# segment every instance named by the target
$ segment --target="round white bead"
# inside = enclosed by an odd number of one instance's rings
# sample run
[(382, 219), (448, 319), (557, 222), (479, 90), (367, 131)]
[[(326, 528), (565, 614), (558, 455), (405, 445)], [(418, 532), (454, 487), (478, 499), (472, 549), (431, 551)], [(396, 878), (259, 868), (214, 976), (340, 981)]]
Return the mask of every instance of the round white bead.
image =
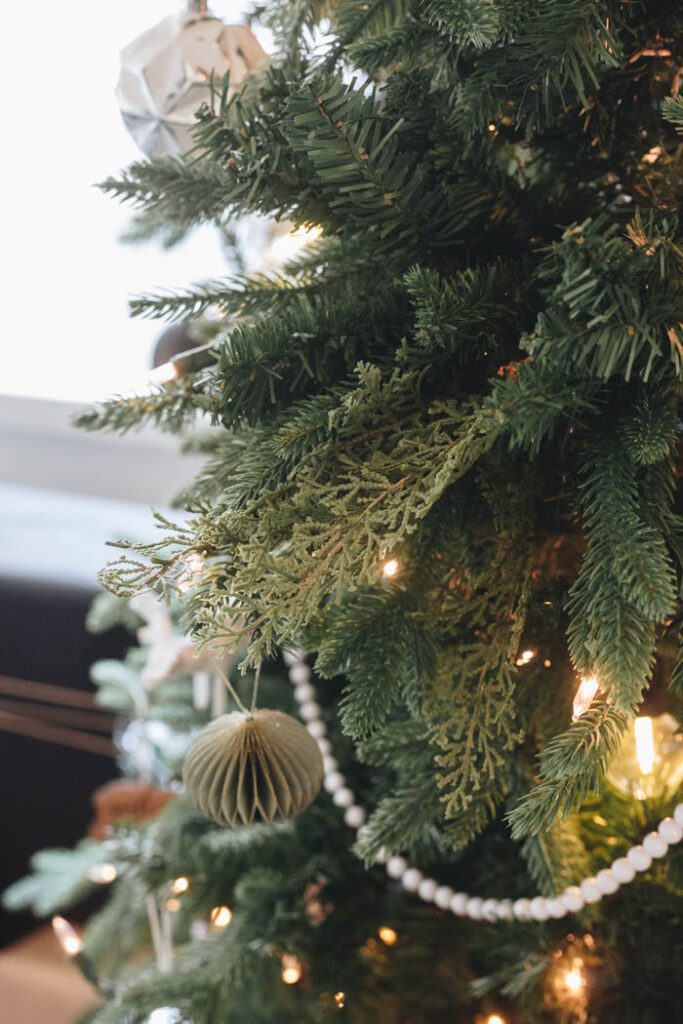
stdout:
[(540, 921), (544, 921), (548, 919), (549, 915), (549, 909), (547, 905), (547, 900), (542, 896), (536, 896), (531, 900), (530, 907), (530, 913), (533, 920)]
[(559, 919), (565, 916), (568, 911), (562, 896), (556, 896), (547, 899), (547, 905), (550, 917), (555, 919)]
[(319, 704), (311, 699), (301, 704), (299, 708), (299, 712), (302, 719), (307, 722), (311, 722), (319, 718), (321, 713), (321, 708)]
[(434, 879), (427, 877), (429, 878), (423, 878), (418, 887), (418, 895), (424, 902), (433, 902), (437, 887), (437, 883)]
[(530, 909), (530, 900), (526, 898), (519, 898), (513, 904), (513, 911), (514, 917), (520, 920), (529, 920), (531, 916)]
[(317, 740), (325, 736), (327, 730), (324, 722), (319, 719), (315, 719), (306, 723), (306, 728), (310, 735)]
[(498, 918), (497, 907), (498, 900), (491, 898), (484, 900), (481, 907), (481, 914), (483, 919), (491, 923), (496, 922)]
[(320, 751), (323, 756), (331, 755), (332, 749), (331, 742), (326, 737), (322, 736), (316, 738), (317, 745)]
[(411, 893), (416, 893), (423, 878), (423, 874), (419, 869), (412, 867), (408, 867), (401, 878), (401, 883), (406, 890)]
[(619, 882), (611, 869), (601, 869), (596, 876), (596, 882), (601, 892), (606, 895), (615, 893), (619, 887)]
[(483, 899), (478, 896), (471, 896), (467, 899), (465, 912), (468, 917), (473, 920), (482, 920), (482, 911)]
[(452, 897), (453, 897), (454, 893), (451, 887), (447, 886), (438, 886), (434, 895), (434, 902), (437, 907), (445, 911), (449, 909)]
[(323, 784), (325, 788), (329, 793), (333, 793), (345, 786), (346, 780), (343, 774), (337, 771), (333, 771), (325, 774)]
[(672, 815), (677, 824), (681, 825), (683, 828), (683, 803), (679, 803), (675, 808)]
[(657, 832), (651, 832), (644, 837), (642, 844), (643, 848), (648, 855), (653, 858), (660, 858), (666, 855), (668, 848), (668, 842)]
[(386, 866), (387, 874), (392, 878), (397, 880), (401, 878), (408, 867), (407, 862), (402, 856), (394, 855), (388, 859)]
[(375, 863), (382, 865), (387, 864), (388, 859), (387, 852), (385, 847), (381, 847), (377, 853), (375, 857)]
[(629, 864), (638, 872), (646, 871), (650, 867), (652, 859), (650, 855), (645, 850), (640, 844), (631, 848), (627, 853), (626, 858)]
[(364, 823), (366, 819), (366, 814), (363, 808), (354, 804), (346, 809), (344, 816), (345, 823), (350, 828), (356, 830), (360, 828)]
[(618, 882), (624, 884), (631, 882), (635, 876), (636, 872), (634, 868), (625, 857), (615, 859), (611, 866), (611, 870)]
[(296, 664), (301, 660), (297, 652), (291, 651), (287, 649), (283, 649), (281, 653), (282, 653), (282, 658), (284, 662), (287, 666), (292, 666)]
[(468, 897), (466, 893), (456, 892), (452, 897), (450, 903), (450, 909), (452, 913), (458, 916), (465, 916)]
[(314, 687), (309, 682), (297, 684), (294, 690), (294, 695), (298, 704), (302, 705), (305, 703), (314, 701), (316, 696), (316, 692)]
[(347, 808), (351, 807), (354, 803), (355, 797), (353, 791), (347, 787), (342, 787), (335, 790), (332, 796), (333, 801), (337, 806)]
[(311, 677), (311, 671), (308, 665), (301, 662), (297, 662), (290, 667), (289, 674), (289, 678), (291, 682), (297, 685), (308, 683)]
[(576, 886), (569, 886), (562, 895), (563, 901), (569, 912), (576, 912), (582, 909), (586, 901), (584, 896), (580, 888)]
[(323, 755), (323, 766), (325, 774), (330, 774), (330, 773), (338, 771), (339, 767), (337, 760), (333, 756), (329, 755)]
[(497, 901), (497, 916), (499, 920), (510, 921), (513, 916), (513, 907), (512, 900), (506, 898), (501, 900)]
[(585, 900), (588, 904), (598, 902), (602, 897), (602, 893), (595, 878), (593, 877), (589, 877), (581, 882), (580, 889)]
[(661, 821), (658, 827), (658, 831), (661, 837), (670, 845), (678, 844), (683, 838), (683, 826), (679, 825), (673, 818), (667, 817)]

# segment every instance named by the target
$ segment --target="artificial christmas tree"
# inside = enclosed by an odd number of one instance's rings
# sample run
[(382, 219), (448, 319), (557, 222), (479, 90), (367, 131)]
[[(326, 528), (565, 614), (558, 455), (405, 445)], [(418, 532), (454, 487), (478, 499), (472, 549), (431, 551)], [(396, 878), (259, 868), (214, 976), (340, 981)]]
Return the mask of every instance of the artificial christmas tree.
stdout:
[[(213, 312), (191, 364), (148, 395), (104, 403), (81, 418), (86, 429), (126, 430), (148, 420), (177, 431), (201, 415), (213, 428), (193, 444), (207, 454), (206, 468), (182, 500), (190, 516), (109, 568), (102, 578), (123, 599), (149, 589), (178, 603), (178, 630), (213, 650), (242, 650), (241, 669), (264, 671), (260, 694), (270, 708), (300, 713), (324, 758), (326, 796), (285, 823), (226, 828), (210, 823), (181, 795), (147, 826), (118, 825), (105, 852), (118, 874), (115, 893), (78, 950), (109, 996), (97, 1024), (332, 1021), (437, 1024), (449, 1022), (669, 1022), (682, 1014), (683, 806), (676, 802), (682, 754), (669, 715), (681, 719), (683, 530), (678, 483), (678, 416), (683, 370), (683, 252), (676, 213), (683, 103), (677, 96), (683, 52), (683, 13), (659, 2), (456, 0), (288, 0), (266, 4), (257, 15), (274, 30), (277, 52), (238, 95), (225, 84), (199, 112), (193, 154), (138, 163), (103, 187), (174, 230), (256, 214), (292, 221), (321, 235), (278, 273), (217, 281), (133, 300), (135, 315), (188, 319)], [(186, 671), (153, 691), (160, 708), (190, 735), (201, 720)], [(157, 968), (123, 966), (152, 937)], [(284, 647), (293, 690), (271, 660)]]

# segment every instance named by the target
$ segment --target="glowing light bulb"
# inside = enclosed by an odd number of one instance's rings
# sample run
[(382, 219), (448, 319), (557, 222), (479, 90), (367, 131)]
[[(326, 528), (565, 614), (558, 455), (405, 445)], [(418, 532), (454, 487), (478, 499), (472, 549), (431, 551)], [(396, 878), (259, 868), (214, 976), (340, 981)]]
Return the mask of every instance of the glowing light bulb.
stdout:
[(334, 994), (334, 1001), (336, 1006), (340, 1009), (344, 1007), (346, 1002), (346, 997), (344, 991), (339, 991)]
[(210, 920), (212, 925), (216, 928), (221, 929), (227, 927), (230, 923), (232, 919), (232, 912), (228, 906), (224, 905), (220, 905), (213, 908), (210, 914)]
[(173, 883), (172, 888), (174, 893), (179, 894), (186, 892), (189, 888), (190, 883), (188, 878), (182, 876), (175, 879)]
[(655, 753), (652, 717), (642, 716), (635, 719), (634, 725), (635, 737), (636, 755), (642, 775), (650, 775), (653, 771), (655, 760)]
[(167, 900), (165, 905), (166, 909), (169, 913), (175, 913), (179, 911), (181, 907), (180, 901), (176, 897), (172, 897)]
[(566, 971), (563, 979), (565, 987), (572, 995), (577, 995), (581, 994), (584, 988), (585, 984), (583, 973), (580, 966), (576, 965)]
[(505, 1019), (497, 1013), (489, 1015), (486, 1019), (485, 1024), (506, 1024)]
[(394, 929), (388, 926), (383, 926), (379, 928), (378, 933), (379, 937), (384, 944), (388, 946), (392, 946), (395, 945), (398, 939), (398, 934)]
[(97, 884), (108, 884), (112, 882), (116, 879), (118, 873), (116, 867), (112, 864), (106, 863), (94, 865), (88, 869), (87, 876), (90, 881)]
[(530, 649), (526, 649), (520, 653), (516, 661), (516, 666), (522, 666), (530, 663), (536, 656), (537, 651)]
[(658, 160), (662, 153), (662, 146), (654, 146), (643, 155), (641, 159), (644, 162), (651, 164), (655, 163)]
[(296, 984), (300, 981), (302, 974), (302, 969), (301, 964), (296, 956), (289, 954), (283, 954), (282, 959), (282, 969), (281, 974), (282, 980), (285, 984), (290, 985)]
[(169, 383), (178, 378), (178, 371), (176, 365), (172, 362), (166, 362), (155, 368), (150, 371), (148, 377), (150, 383), (156, 385), (161, 385)]
[(400, 568), (398, 560), (393, 558), (388, 560), (383, 564), (382, 571), (383, 575), (387, 578), (392, 578), (396, 576)]
[(488, 127), (488, 131), (492, 133), (496, 131), (496, 125), (493, 123), (489, 123), (487, 127)]
[(582, 679), (575, 695), (573, 703), (573, 720), (575, 721), (583, 715), (590, 707), (599, 689), (599, 681), (594, 677), (588, 677)]
[(62, 949), (67, 956), (72, 957), (76, 956), (82, 951), (83, 945), (80, 937), (71, 924), (63, 917), (57, 915), (52, 918), (52, 925), (55, 935), (59, 942)]
[(177, 586), (179, 591), (184, 594), (193, 588), (197, 583), (205, 567), (205, 558), (200, 552), (191, 552), (184, 561), (184, 567), (177, 579)]

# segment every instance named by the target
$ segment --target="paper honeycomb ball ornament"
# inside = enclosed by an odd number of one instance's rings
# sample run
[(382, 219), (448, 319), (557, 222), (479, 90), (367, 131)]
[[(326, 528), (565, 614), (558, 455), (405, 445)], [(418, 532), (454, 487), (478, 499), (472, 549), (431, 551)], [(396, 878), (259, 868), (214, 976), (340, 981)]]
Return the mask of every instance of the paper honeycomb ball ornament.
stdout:
[(190, 3), (186, 12), (177, 16), (169, 16), (134, 40), (122, 51), (120, 76), (117, 88), (117, 97), (125, 124), (139, 147), (147, 156), (180, 155), (193, 147), (190, 129), (195, 122), (195, 113), (210, 97), (210, 82), (212, 75), (219, 84), (226, 72), (230, 71), (230, 88), (232, 92), (242, 85), (251, 71), (267, 58), (249, 26), (225, 23), (210, 13), (204, 3)]
[(288, 714), (263, 708), (252, 713), (234, 712), (216, 718), (200, 732), (186, 755), (183, 771), (183, 778), (188, 797), (199, 810), (218, 824), (234, 826), (282, 821), (297, 816), (309, 806), (319, 791), (323, 778), (323, 764), (318, 745), (302, 724)]

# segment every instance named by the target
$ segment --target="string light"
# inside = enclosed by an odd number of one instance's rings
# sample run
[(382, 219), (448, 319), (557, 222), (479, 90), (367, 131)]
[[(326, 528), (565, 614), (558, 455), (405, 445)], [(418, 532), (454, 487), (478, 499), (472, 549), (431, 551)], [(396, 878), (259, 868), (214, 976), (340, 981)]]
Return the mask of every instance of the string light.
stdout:
[(224, 905), (220, 905), (213, 908), (210, 914), (210, 920), (212, 925), (218, 929), (222, 929), (228, 926), (232, 919), (232, 912), (228, 906)]
[(83, 944), (79, 935), (70, 923), (60, 915), (57, 915), (52, 918), (52, 926), (56, 937), (64, 953), (70, 957), (74, 957), (81, 953), (83, 948)]
[(644, 162), (651, 164), (655, 163), (658, 160), (662, 153), (662, 146), (654, 146), (643, 155), (641, 159)]
[(646, 716), (636, 717), (634, 724), (636, 755), (642, 775), (650, 775), (653, 771), (655, 760), (655, 753), (653, 727), (652, 718)]
[(300, 961), (296, 956), (289, 954), (283, 954), (282, 959), (282, 964), (281, 977), (283, 982), (288, 985), (293, 985), (298, 983), (302, 976), (302, 967)]
[(529, 664), (536, 656), (536, 650), (528, 649), (521, 652), (516, 661), (516, 666), (523, 666)]
[(176, 898), (172, 897), (167, 900), (165, 905), (166, 909), (170, 913), (175, 913), (179, 911), (181, 907), (180, 901)]
[(172, 886), (172, 889), (175, 894), (180, 894), (186, 892), (189, 888), (190, 883), (188, 878), (182, 876), (175, 879)]
[(497, 1013), (493, 1013), (488, 1016), (485, 1021), (485, 1024), (506, 1024), (505, 1019)]
[(184, 561), (184, 567), (177, 580), (177, 585), (178, 589), (182, 594), (186, 593), (196, 585), (198, 578), (204, 570), (205, 566), (205, 558), (200, 552), (191, 552)]
[(398, 939), (398, 934), (394, 929), (388, 926), (383, 926), (379, 928), (378, 933), (379, 937), (384, 944), (388, 946), (392, 946), (395, 945)]
[(388, 560), (383, 564), (382, 571), (383, 575), (387, 578), (393, 578), (398, 574), (400, 566), (398, 560), (394, 558)]
[(150, 371), (148, 377), (150, 383), (156, 385), (162, 385), (174, 381), (178, 376), (178, 371), (176, 365), (172, 362), (166, 362), (155, 368)]
[(597, 679), (593, 676), (582, 679), (575, 695), (573, 703), (573, 720), (575, 721), (583, 715), (590, 707), (599, 689), (599, 684)]
[(87, 876), (90, 881), (97, 884), (108, 884), (112, 882), (116, 879), (118, 873), (115, 865), (108, 863), (103, 863), (91, 866), (88, 870)]
[(577, 960), (572, 967), (565, 971), (562, 980), (564, 985), (570, 994), (576, 996), (580, 995), (583, 991), (585, 986), (585, 982), (582, 971), (580, 961)]
[(344, 991), (339, 991), (333, 995), (334, 1000), (336, 1007), (340, 1009), (344, 1008), (346, 1001), (346, 997)]

